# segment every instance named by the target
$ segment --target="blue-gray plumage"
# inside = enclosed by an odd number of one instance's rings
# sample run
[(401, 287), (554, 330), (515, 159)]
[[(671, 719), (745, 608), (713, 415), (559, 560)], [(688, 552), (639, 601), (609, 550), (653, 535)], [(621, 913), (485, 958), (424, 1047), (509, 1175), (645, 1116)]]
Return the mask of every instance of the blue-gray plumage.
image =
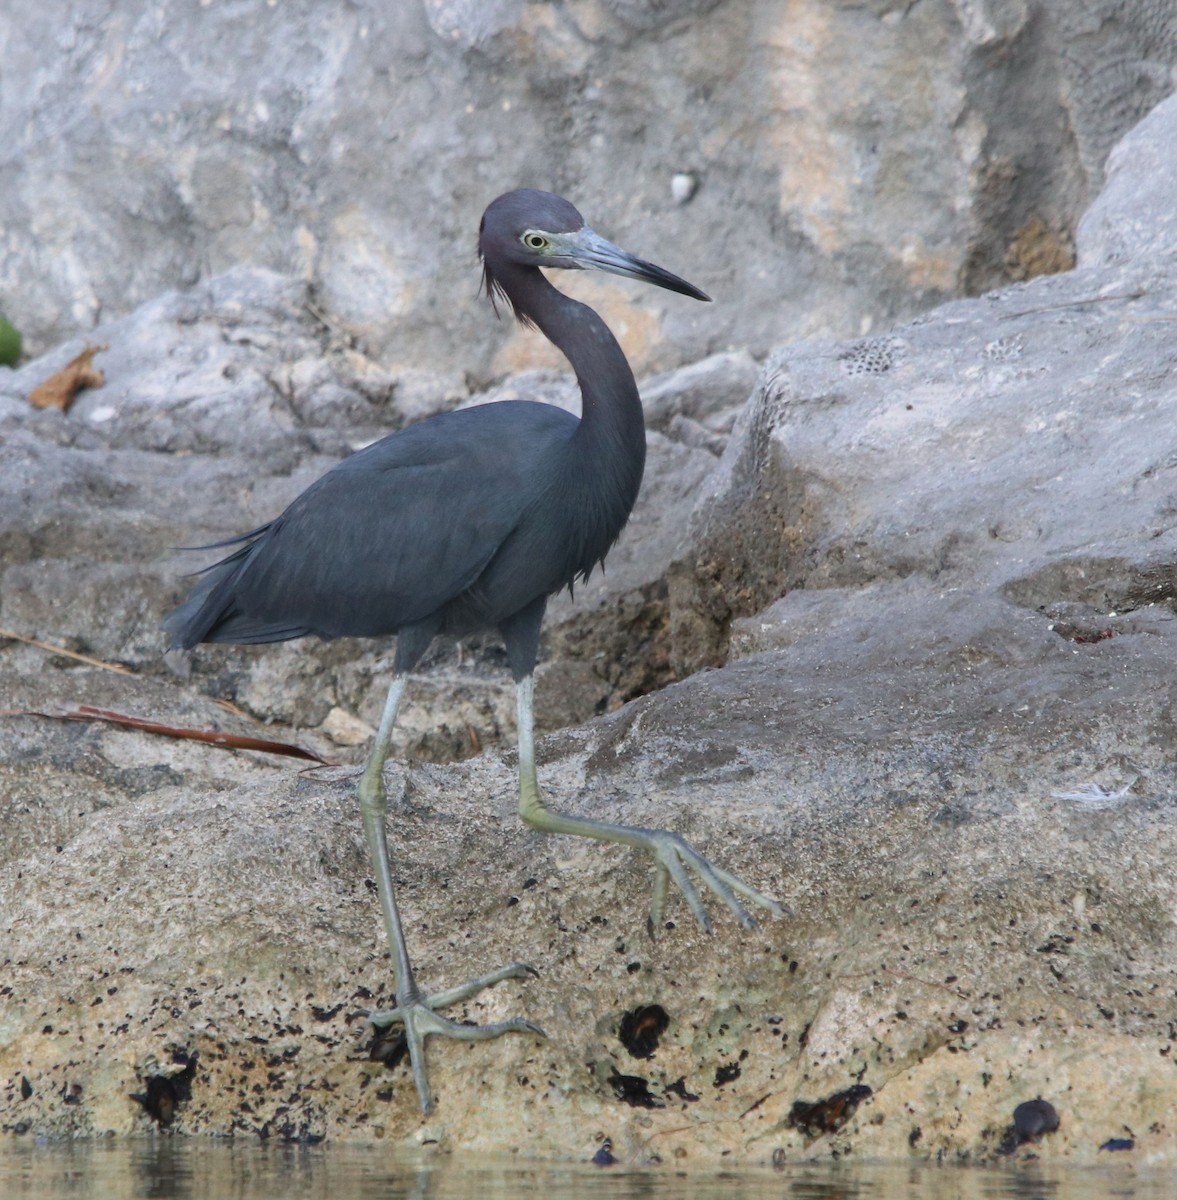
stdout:
[(570, 202), (549, 193), (524, 188), (497, 198), (484, 213), (479, 240), (487, 294), (508, 302), (519, 320), (536, 326), (567, 355), (583, 394), (580, 420), (548, 404), (522, 402), (491, 404), (432, 417), (382, 439), (340, 463), (308, 488), (276, 520), (220, 545), (238, 547), (207, 571), (190, 596), (163, 622), (174, 646), (191, 647), (201, 642), (260, 643), (306, 637), (398, 635), (393, 680), (375, 744), (359, 787), (361, 807), (396, 974), (396, 1008), (370, 1017), (378, 1025), (403, 1023), (422, 1108), (433, 1107), (424, 1064), (423, 1038), (434, 1033), (473, 1041), (514, 1030), (542, 1032), (523, 1018), (477, 1027), (452, 1023), (435, 1012), (500, 980), (531, 973), (519, 962), (448, 992), (423, 997), (415, 981), (392, 888), (385, 828), (386, 802), (382, 773), (403, 684), (436, 635), (499, 630), (517, 688), (521, 817), (534, 828), (632, 845), (654, 855), (656, 868), (650, 927), (661, 918), (669, 878), (674, 878), (703, 927), (711, 928), (686, 865), (748, 926), (753, 923), (736, 895), (779, 913), (777, 904), (703, 857), (677, 834), (566, 816), (544, 806), (536, 779), (533, 738), (533, 672), (547, 597), (589, 575), (620, 535), (637, 498), (645, 460), (644, 420), (636, 383), (620, 346), (596, 312), (555, 289), (538, 268), (598, 269), (635, 278), (703, 301), (709, 298), (688, 282), (609, 243), (589, 229)]

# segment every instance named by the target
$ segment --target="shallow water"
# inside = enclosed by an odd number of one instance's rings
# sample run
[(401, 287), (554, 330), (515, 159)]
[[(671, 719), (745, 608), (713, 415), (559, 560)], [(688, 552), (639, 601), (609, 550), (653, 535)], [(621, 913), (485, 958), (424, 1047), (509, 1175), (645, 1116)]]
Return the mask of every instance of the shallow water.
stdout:
[(161, 1139), (152, 1141), (37, 1145), (31, 1142), (0, 1141), (0, 1198), (54, 1200), (84, 1196), (115, 1200), (150, 1198), (260, 1200), (437, 1200), (552, 1200), (608, 1198), (617, 1200), (869, 1200), (1167, 1200), (1177, 1194), (1177, 1172), (1138, 1170), (1126, 1162), (1096, 1168), (1058, 1167), (1034, 1163), (1007, 1168), (788, 1164), (781, 1170), (756, 1169), (682, 1174), (669, 1167), (644, 1169), (546, 1164), (439, 1154), (408, 1155), (370, 1147), (272, 1145), (240, 1142), (216, 1143)]

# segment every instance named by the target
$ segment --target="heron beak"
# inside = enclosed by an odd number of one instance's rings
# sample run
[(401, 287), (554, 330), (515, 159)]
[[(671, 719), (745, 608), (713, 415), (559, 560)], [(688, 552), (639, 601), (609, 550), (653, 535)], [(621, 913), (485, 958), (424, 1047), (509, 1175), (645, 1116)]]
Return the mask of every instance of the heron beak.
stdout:
[(710, 296), (683, 279), (656, 265), (636, 257), (607, 240), (586, 226), (573, 234), (569, 234), (564, 244), (558, 247), (557, 254), (566, 260), (562, 265), (577, 268), (598, 270), (640, 280), (703, 301), (710, 301)]

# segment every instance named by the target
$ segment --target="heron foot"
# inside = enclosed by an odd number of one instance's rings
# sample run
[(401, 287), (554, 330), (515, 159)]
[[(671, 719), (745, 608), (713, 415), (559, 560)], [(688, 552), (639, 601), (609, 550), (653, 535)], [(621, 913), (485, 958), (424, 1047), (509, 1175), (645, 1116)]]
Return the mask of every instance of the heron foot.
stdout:
[(738, 897), (766, 909), (774, 916), (783, 916), (785, 910), (778, 902), (763, 894), (726, 870), (717, 866), (700, 853), (681, 835), (670, 831), (649, 829), (639, 831), (641, 847), (648, 850), (655, 859), (654, 887), (647, 928), (651, 934), (662, 921), (669, 881), (673, 880), (683, 894), (699, 925), (708, 933), (712, 932), (712, 924), (702, 904), (699, 893), (686, 868), (692, 868), (703, 883), (735, 916), (746, 930), (756, 928), (756, 923)]
[(434, 1010), (458, 1003), (503, 980), (513, 978), (538, 977), (538, 972), (526, 963), (511, 963), (486, 975), (478, 977), (454, 988), (427, 996), (420, 996), (412, 984), (412, 995), (397, 994), (396, 1008), (368, 1013), (368, 1020), (380, 1030), (397, 1023), (403, 1027), (414, 1080), (423, 1113), (428, 1115), (434, 1107), (425, 1065), (424, 1042), (429, 1036), (436, 1035), (462, 1041), (479, 1041), (490, 1040), (511, 1032), (529, 1033), (546, 1038), (541, 1026), (523, 1018), (513, 1018), (487, 1025), (462, 1024), (441, 1016)]

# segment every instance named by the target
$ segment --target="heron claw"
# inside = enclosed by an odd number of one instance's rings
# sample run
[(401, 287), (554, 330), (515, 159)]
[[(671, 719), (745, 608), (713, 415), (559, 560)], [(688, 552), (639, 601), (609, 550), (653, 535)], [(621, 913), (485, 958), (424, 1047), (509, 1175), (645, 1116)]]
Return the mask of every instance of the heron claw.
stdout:
[(511, 1032), (527, 1033), (546, 1038), (546, 1033), (539, 1025), (525, 1018), (517, 1017), (486, 1025), (466, 1024), (450, 1020), (435, 1011), (466, 999), (503, 980), (511, 978), (539, 977), (539, 972), (528, 964), (516, 962), (454, 988), (427, 996), (397, 994), (394, 1008), (368, 1013), (368, 1021), (380, 1031), (394, 1024), (402, 1024), (414, 1080), (423, 1113), (428, 1115), (434, 1108), (425, 1065), (424, 1046), (426, 1038), (435, 1035), (462, 1041), (479, 1041), (490, 1040)]

